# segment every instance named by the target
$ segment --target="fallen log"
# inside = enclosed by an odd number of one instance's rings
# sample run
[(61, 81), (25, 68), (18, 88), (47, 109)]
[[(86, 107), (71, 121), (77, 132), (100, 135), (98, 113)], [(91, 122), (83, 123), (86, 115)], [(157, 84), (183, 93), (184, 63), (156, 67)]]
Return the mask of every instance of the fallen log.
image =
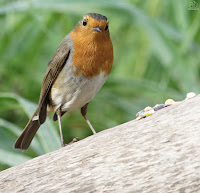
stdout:
[(110, 129), (108, 129), (86, 138), (78, 142), (55, 151), (35, 158), (27, 162), (0, 172), (0, 192), (78, 192), (82, 193), (89, 192), (146, 192), (164, 192), (196, 192), (200, 191), (200, 95), (193, 98), (160, 110), (153, 115), (141, 120), (134, 120)]

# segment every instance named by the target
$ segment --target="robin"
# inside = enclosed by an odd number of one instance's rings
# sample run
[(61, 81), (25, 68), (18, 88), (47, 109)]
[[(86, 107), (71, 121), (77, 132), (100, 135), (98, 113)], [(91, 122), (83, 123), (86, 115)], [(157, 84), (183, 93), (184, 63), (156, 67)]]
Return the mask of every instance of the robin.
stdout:
[(68, 111), (77, 109), (81, 109), (81, 113), (94, 134), (96, 133), (92, 125), (86, 116), (88, 103), (96, 94), (101, 88), (105, 82), (111, 70), (113, 61), (113, 48), (109, 33), (108, 23), (109, 24), (107, 17), (96, 13), (87, 13), (78, 23), (74, 28), (62, 41), (56, 51), (52, 59), (48, 64), (47, 70), (43, 80), (41, 90), (38, 107), (24, 129), (22, 133), (16, 141), (13, 148), (24, 150), (28, 148), (40, 125), (44, 123), (48, 114), (52, 112), (55, 112), (53, 119), (54, 121), (58, 120), (61, 139), (61, 145), (65, 146), (62, 132), (61, 121), (61, 116), (65, 114)]

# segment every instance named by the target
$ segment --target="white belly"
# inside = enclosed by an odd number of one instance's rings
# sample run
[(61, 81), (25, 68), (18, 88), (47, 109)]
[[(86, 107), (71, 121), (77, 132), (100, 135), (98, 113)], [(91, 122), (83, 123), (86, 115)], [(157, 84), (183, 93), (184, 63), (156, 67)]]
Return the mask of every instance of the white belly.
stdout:
[(51, 90), (50, 96), (51, 100), (51, 104), (53, 108), (54, 111), (61, 107), (62, 111), (68, 111), (76, 109), (80, 109), (82, 107), (92, 99), (101, 88), (105, 82), (105, 81), (107, 79), (107, 75), (106, 77), (103, 71), (97, 76), (90, 79), (88, 79), (82, 75), (76, 76), (73, 72), (73, 68), (70, 66), (66, 64), (63, 69), (60, 73), (52, 87)]

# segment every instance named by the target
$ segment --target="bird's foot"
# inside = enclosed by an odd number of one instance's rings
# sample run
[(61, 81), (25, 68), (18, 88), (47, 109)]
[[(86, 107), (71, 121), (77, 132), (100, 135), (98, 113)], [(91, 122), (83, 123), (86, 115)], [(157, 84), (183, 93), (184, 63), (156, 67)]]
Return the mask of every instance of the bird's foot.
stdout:
[(68, 145), (70, 145), (74, 143), (79, 141), (80, 140), (82, 139), (79, 137), (77, 137), (73, 139), (70, 143), (66, 144), (65, 145), (64, 141), (61, 142), (61, 146), (64, 147)]
[(63, 147), (67, 146), (67, 144), (65, 144), (62, 140), (61, 145)]
[(81, 138), (80, 137), (77, 137), (73, 138), (73, 140), (67, 145), (70, 145), (81, 140)]

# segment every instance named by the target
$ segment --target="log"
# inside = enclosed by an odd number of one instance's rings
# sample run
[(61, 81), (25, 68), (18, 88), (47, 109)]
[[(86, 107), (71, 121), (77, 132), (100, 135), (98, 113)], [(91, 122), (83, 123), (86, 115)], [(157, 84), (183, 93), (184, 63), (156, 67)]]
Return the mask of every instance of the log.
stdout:
[(130, 192), (134, 193), (142, 192), (147, 193), (164, 192), (200, 192), (200, 95), (193, 98), (171, 106), (158, 111), (153, 115), (140, 120), (134, 120), (110, 129), (105, 130), (84, 139), (78, 142), (55, 151), (38, 157), (19, 165), (0, 172), (0, 192), (67, 192), (82, 193), (88, 192), (92, 193), (107, 192)]

